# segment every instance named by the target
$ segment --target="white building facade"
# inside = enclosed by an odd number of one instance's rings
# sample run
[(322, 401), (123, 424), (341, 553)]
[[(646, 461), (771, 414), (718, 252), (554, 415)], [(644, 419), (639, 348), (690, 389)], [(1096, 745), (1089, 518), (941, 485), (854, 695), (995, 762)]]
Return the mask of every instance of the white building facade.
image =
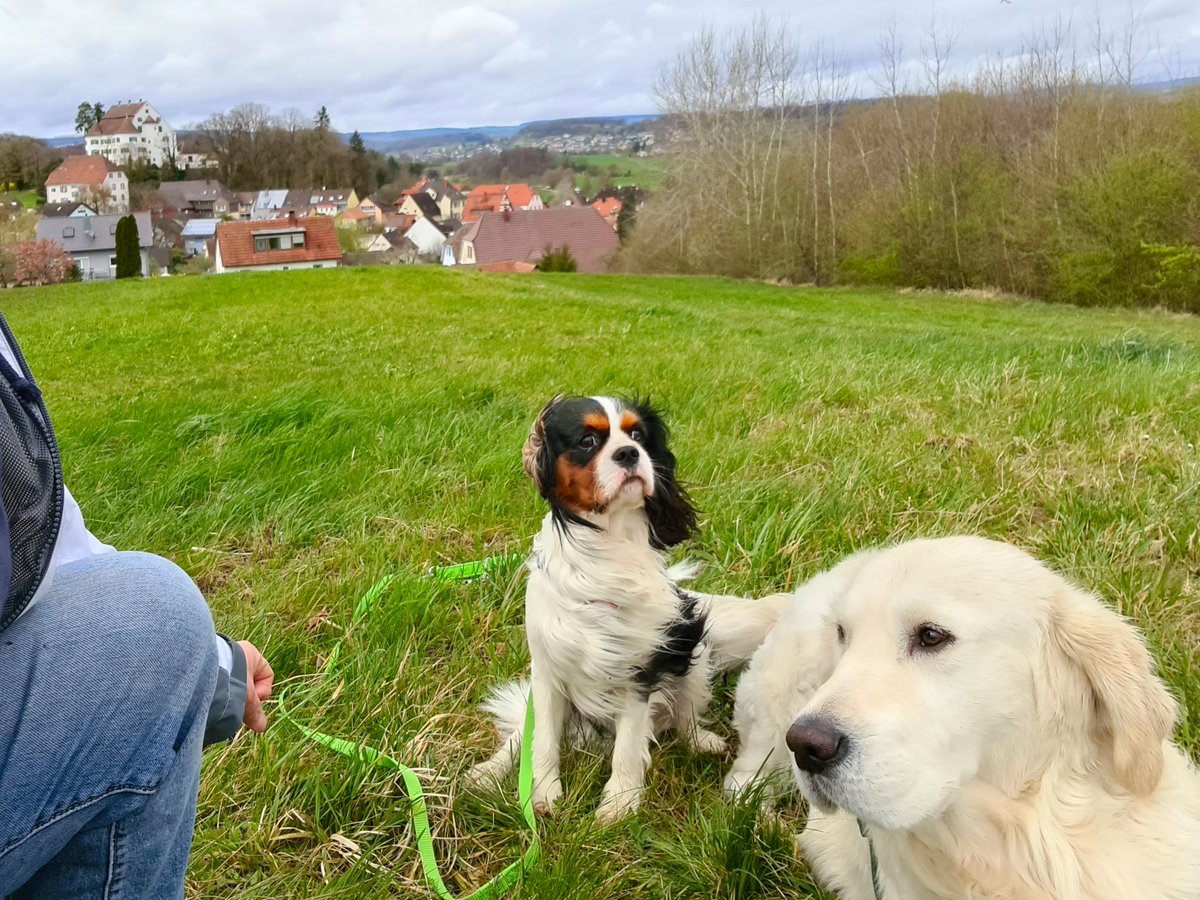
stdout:
[(115, 165), (127, 165), (131, 163), (142, 162), (157, 166), (176, 159), (179, 150), (175, 131), (149, 103), (140, 101), (133, 103), (119, 104), (106, 111), (102, 119), (89, 130), (84, 138), (86, 155), (102, 155)]

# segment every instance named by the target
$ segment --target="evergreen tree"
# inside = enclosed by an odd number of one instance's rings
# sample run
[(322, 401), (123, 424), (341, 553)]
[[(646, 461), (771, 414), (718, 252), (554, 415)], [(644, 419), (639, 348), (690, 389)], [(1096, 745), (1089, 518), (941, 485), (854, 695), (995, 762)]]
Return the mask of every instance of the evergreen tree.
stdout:
[(116, 258), (116, 278), (120, 279), (141, 276), (141, 263), (140, 248), (136, 218), (132, 214), (124, 216), (118, 220), (116, 232), (115, 248)]
[(317, 112), (314, 118), (314, 125), (317, 130), (322, 131), (329, 131), (331, 128), (331, 120), (329, 115), (325, 106), (323, 104)]
[(78, 105), (75, 123), (75, 129), (79, 134), (84, 134), (103, 118), (104, 108), (100, 102), (93, 103), (82, 102)]
[(372, 177), (371, 164), (367, 157), (366, 147), (358, 131), (356, 129), (349, 140), (349, 147), (352, 157), (352, 186), (361, 198), (369, 195), (371, 188)]
[(623, 245), (631, 234), (636, 221), (636, 188), (626, 187), (620, 191), (619, 196), (622, 205), (617, 217), (617, 231), (620, 241)]

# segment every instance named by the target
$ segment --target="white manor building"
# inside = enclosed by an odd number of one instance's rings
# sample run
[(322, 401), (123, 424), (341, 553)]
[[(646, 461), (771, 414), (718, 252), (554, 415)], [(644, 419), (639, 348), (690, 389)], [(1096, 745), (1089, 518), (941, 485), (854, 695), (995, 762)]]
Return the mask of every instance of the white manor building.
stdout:
[(178, 155), (176, 132), (149, 103), (139, 101), (131, 103), (119, 104), (106, 111), (102, 119), (89, 129), (85, 137), (85, 154), (104, 156), (115, 165), (125, 165), (140, 161), (159, 166)]

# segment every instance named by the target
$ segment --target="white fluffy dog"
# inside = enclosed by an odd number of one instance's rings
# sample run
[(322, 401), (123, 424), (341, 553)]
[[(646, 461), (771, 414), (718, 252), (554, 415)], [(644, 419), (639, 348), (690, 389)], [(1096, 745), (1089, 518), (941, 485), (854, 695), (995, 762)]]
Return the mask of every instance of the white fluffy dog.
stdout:
[(875, 847), (882, 896), (888, 900), (1003, 898), (1012, 900), (1180, 900), (1200, 898), (1200, 779), (1183, 752), (1169, 741), (1177, 712), (1136, 630), (1109, 608), (1015, 547), (978, 538), (960, 537), (918, 541), (855, 555), (804, 585), (754, 657), (739, 686), (734, 716), (742, 746), (725, 784), (734, 793), (760, 778), (790, 773), (810, 804), (810, 821), (798, 841), (820, 880), (846, 900), (872, 900), (870, 853), (860, 822)]
[[(536, 726), (533, 738), (533, 804), (540, 813), (550, 812), (562, 793), (559, 764), (561, 739), (567, 726), (598, 726), (614, 733), (612, 768), (596, 817), (610, 822), (638, 809), (652, 742), (660, 731), (672, 727), (701, 752), (723, 752), (726, 741), (701, 725), (709, 700), (712, 674), (745, 665), (791, 597), (782, 594), (756, 601), (684, 591), (677, 583), (688, 573), (678, 568), (667, 570), (662, 550), (686, 539), (695, 528), (695, 511), (675, 475), (675, 461), (660, 414), (647, 403), (604, 397), (555, 397), (535, 421), (524, 453), (526, 470), (550, 506), (529, 558), (525, 627), (531, 658), (531, 684)], [(520, 748), (529, 683), (519, 682), (500, 687), (483, 706), (493, 716), (502, 739), (496, 754), (470, 771), (468, 780), (478, 785), (495, 781), (510, 771)]]

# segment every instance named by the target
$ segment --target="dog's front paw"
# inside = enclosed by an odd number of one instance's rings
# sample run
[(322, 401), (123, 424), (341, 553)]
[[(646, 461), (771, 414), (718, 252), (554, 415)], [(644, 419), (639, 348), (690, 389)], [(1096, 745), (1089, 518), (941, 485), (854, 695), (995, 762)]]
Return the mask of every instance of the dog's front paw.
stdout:
[(719, 735), (707, 729), (697, 728), (692, 735), (690, 741), (693, 748), (700, 752), (719, 755), (727, 754), (729, 747), (728, 741)]
[(535, 813), (542, 816), (547, 816), (553, 813), (554, 807), (558, 800), (562, 797), (563, 791), (561, 780), (556, 778), (536, 782), (532, 792), (532, 802)]
[(725, 777), (723, 787), (725, 795), (731, 799), (737, 799), (748, 789), (752, 786), (759, 772), (740, 769), (735, 765)]
[(596, 812), (596, 821), (602, 825), (610, 825), (636, 812), (640, 803), (640, 791), (626, 791), (610, 793), (606, 791), (601, 803)]
[(508, 767), (498, 766), (491, 759), (473, 766), (465, 773), (464, 780), (468, 787), (475, 790), (495, 789), (506, 773)]

